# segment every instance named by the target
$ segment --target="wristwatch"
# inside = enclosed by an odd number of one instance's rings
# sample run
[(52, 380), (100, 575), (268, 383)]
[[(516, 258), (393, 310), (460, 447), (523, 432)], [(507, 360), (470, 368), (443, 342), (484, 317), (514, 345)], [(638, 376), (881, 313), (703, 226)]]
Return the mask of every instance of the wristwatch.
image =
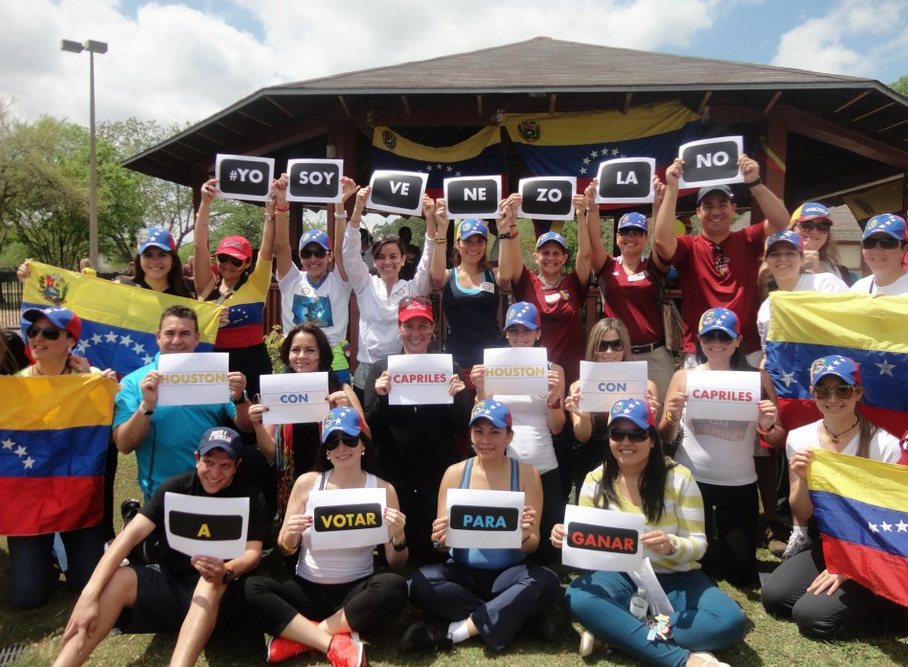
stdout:
[(237, 399), (231, 398), (234, 405), (240, 405), (245, 404), (249, 399), (246, 390), (244, 390), (240, 398), (235, 398)]
[(225, 567), (225, 571), (221, 583), (226, 584), (230, 583), (236, 579), (236, 572), (228, 567)]

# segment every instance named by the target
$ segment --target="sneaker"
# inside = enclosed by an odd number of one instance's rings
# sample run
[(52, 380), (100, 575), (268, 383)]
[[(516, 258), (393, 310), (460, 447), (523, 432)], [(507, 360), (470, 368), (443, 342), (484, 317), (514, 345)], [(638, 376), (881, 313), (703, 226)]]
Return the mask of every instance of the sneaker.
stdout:
[(365, 667), (367, 663), (363, 645), (356, 633), (350, 634), (342, 633), (334, 635), (329, 646), (327, 656), (333, 667)]
[(269, 663), (279, 663), (306, 652), (312, 652), (314, 649), (304, 644), (280, 637), (270, 637), (266, 643), (266, 661)]
[(598, 639), (591, 633), (587, 629), (583, 628), (580, 639), (579, 653), (581, 657), (589, 657), (593, 652), (603, 650), (607, 648), (607, 644)]
[(720, 662), (712, 653), (706, 652), (695, 652), (690, 655), (699, 659), (700, 663), (699, 667), (730, 667), (729, 663)]
[(137, 513), (141, 506), (141, 502), (137, 499), (133, 498), (128, 498), (122, 502), (120, 509), (124, 527), (128, 524)]
[(401, 648), (405, 651), (414, 652), (446, 651), (451, 649), (453, 642), (448, 636), (448, 624), (440, 621), (429, 623), (423, 620), (416, 620), (405, 632), (401, 640)]
[(793, 531), (788, 541), (788, 543), (784, 551), (781, 556), (782, 560), (786, 560), (797, 554), (810, 548), (812, 541), (809, 536)]

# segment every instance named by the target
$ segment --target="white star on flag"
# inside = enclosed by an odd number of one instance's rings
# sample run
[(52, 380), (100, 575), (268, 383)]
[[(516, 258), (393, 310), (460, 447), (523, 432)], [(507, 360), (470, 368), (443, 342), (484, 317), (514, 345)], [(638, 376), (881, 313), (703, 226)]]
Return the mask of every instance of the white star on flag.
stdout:
[(32, 469), (35, 462), (35, 460), (29, 456), (29, 457), (22, 461), (25, 469)]
[(12, 450), (12, 449), (15, 444), (16, 443), (9, 438), (5, 439), (7, 440), (2, 441), (2, 445), (3, 449), (7, 449)]
[(794, 372), (783, 372), (781, 380), (787, 386), (785, 387), (789, 387), (792, 382), (797, 383), (794, 377)]
[(878, 524), (868, 523), (870, 530), (875, 533), (879, 532)]
[(116, 343), (117, 341), (118, 336), (112, 331), (110, 331), (105, 337), (107, 341), (108, 342), (112, 343)]
[(137, 343), (136, 343), (133, 349), (133, 350), (137, 355), (145, 352), (144, 347), (144, 345)]
[(898, 530), (897, 532), (908, 532), (908, 524), (907, 524), (902, 520), (900, 520), (900, 521), (896, 526)]
[(121, 344), (127, 346), (127, 347), (133, 343), (132, 338), (128, 335), (124, 336), (121, 336)]
[(15, 450), (15, 454), (20, 457), (28, 455), (27, 454), (27, 450), (24, 446), (19, 445), (17, 449)]
[(103, 339), (101, 335), (97, 333), (96, 333), (91, 337), (92, 343), (97, 344), (101, 343)]
[(891, 532), (892, 526), (892, 524), (889, 524), (884, 521), (883, 523), (882, 521), (881, 528), (886, 532)]
[(883, 363), (876, 363), (876, 364), (880, 370), (878, 375), (887, 375), (894, 378), (892, 371), (896, 366), (888, 363), (884, 356)]

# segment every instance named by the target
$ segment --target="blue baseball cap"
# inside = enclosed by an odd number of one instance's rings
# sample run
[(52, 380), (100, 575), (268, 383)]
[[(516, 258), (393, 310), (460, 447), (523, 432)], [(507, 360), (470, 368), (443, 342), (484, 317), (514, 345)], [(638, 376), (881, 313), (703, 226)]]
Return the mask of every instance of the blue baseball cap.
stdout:
[(528, 302), (517, 302), (509, 307), (506, 315), (505, 326), (505, 330), (515, 325), (522, 325), (532, 330), (538, 329), (541, 325), (540, 317), (536, 306)]
[(646, 429), (650, 427), (655, 427), (655, 418), (648, 404), (638, 399), (620, 399), (613, 404), (609, 414), (609, 423), (620, 418), (629, 420), (642, 429)]
[(198, 451), (199, 456), (203, 456), (214, 449), (221, 449), (225, 451), (233, 461), (242, 457), (242, 450), (243, 446), (242, 439), (238, 432), (228, 427), (215, 427), (209, 429), (203, 434), (199, 444)]
[(791, 222), (798, 222), (821, 219), (825, 219), (832, 225), (832, 221), (828, 208), (824, 205), (817, 202), (806, 202), (797, 208), (791, 216)]
[(567, 248), (565, 240), (563, 236), (557, 232), (549, 231), (539, 236), (536, 243), (536, 248), (537, 250), (543, 246), (546, 242), (555, 242), (562, 246), (566, 250)]
[(330, 434), (336, 431), (340, 431), (348, 435), (355, 436), (359, 436), (363, 430), (363, 426), (358, 411), (351, 407), (347, 406), (343, 407), (337, 407), (329, 411), (322, 422), (322, 442), (325, 442)]
[(850, 358), (840, 355), (830, 355), (816, 359), (812, 364), (810, 371), (810, 382), (813, 387), (824, 377), (831, 375), (838, 377), (850, 385), (859, 385), (861, 382), (859, 369), (856, 363)]
[(699, 324), (698, 335), (702, 336), (710, 331), (718, 330), (723, 332), (733, 339), (737, 338), (740, 334), (740, 328), (738, 319), (733, 311), (723, 308), (715, 308), (705, 311), (700, 319)]
[(512, 419), (510, 411), (504, 403), (491, 399), (487, 399), (477, 402), (472, 410), (469, 425), (481, 419), (488, 419), (495, 427), (512, 429)]
[(891, 214), (880, 214), (872, 217), (867, 223), (861, 240), (866, 239), (873, 234), (878, 233), (882, 233), (890, 236), (900, 241), (906, 241), (906, 223), (905, 219), (897, 215)]
[(150, 247), (156, 247), (169, 252), (173, 252), (175, 248), (174, 240), (170, 232), (166, 229), (162, 227), (151, 227), (140, 230), (138, 238), (138, 253), (140, 254)]
[(641, 230), (645, 233), (648, 233), (648, 223), (645, 215), (635, 212), (631, 212), (623, 215), (619, 220), (617, 229), (619, 230), (632, 228)]
[(50, 307), (45, 309), (37, 308), (31, 308), (24, 311), (21, 316), (20, 327), (23, 340), (27, 340), (26, 333), (29, 326), (42, 316), (46, 317), (54, 326), (61, 330), (68, 331), (76, 341), (80, 338), (82, 327), (82, 323), (79, 317), (69, 309), (64, 307)]
[(771, 248), (778, 243), (786, 242), (792, 245), (797, 249), (799, 253), (803, 254), (803, 240), (799, 233), (789, 230), (783, 230), (774, 233), (767, 238), (765, 244), (765, 253), (768, 254)]
[(462, 240), (474, 235), (480, 235), (484, 238), (488, 239), (488, 230), (486, 226), (481, 220), (475, 219), (465, 219), (458, 224), (456, 237)]
[(307, 231), (300, 237), (299, 250), (302, 251), (305, 246), (314, 243), (318, 245), (327, 251), (330, 251), (329, 238), (326, 232), (321, 230), (312, 229)]

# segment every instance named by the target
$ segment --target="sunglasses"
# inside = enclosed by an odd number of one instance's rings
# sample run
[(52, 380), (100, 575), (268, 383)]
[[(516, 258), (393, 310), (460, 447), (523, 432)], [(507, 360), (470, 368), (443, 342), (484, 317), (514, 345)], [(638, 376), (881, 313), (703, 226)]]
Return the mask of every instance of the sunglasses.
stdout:
[(624, 237), (629, 236), (638, 236), (642, 237), (648, 233), (643, 230), (638, 228), (626, 228), (624, 229), (619, 229), (617, 232), (618, 236)]
[(424, 306), (431, 306), (432, 302), (428, 297), (420, 295), (412, 295), (406, 297), (399, 302), (399, 309), (404, 309), (415, 303)]
[(603, 352), (610, 351), (622, 351), (624, 348), (623, 342), (619, 339), (617, 340), (600, 340), (598, 347), (598, 351)]
[(828, 233), (831, 228), (831, 223), (827, 222), (821, 222), (803, 221), (798, 223), (798, 228), (803, 231), (808, 232), (815, 230), (822, 233)]
[(328, 251), (323, 248), (319, 248), (311, 249), (305, 248), (299, 252), (302, 259), (308, 259), (314, 256), (315, 257), (320, 259), (326, 257)]
[(36, 338), (40, 332), (46, 340), (54, 341), (58, 339), (62, 333), (61, 330), (53, 327), (49, 327), (43, 328), (36, 325), (32, 325), (27, 328), (26, 333), (27, 338), (32, 339)]
[(224, 254), (217, 254), (217, 261), (222, 264), (226, 263), (230, 263), (235, 267), (239, 267), (243, 265), (244, 260), (239, 259), (230, 255)]
[(813, 389), (814, 396), (818, 399), (823, 400), (827, 399), (834, 393), (837, 398), (843, 400), (848, 400), (852, 398), (856, 391), (856, 386), (845, 384), (841, 384), (831, 388), (824, 386), (814, 386)]
[(356, 447), (360, 442), (359, 436), (352, 436), (344, 433), (342, 434), (329, 436), (325, 443), (325, 447), (327, 451), (334, 451), (341, 444), (351, 448)]
[(729, 342), (733, 339), (723, 331), (713, 330), (700, 335), (700, 338), (704, 341), (709, 343), (714, 342)]
[(721, 247), (714, 244), (713, 246), (714, 266), (715, 270), (719, 275), (724, 276), (728, 274), (729, 257), (725, 256)]
[(894, 238), (888, 238), (871, 237), (866, 239), (862, 240), (861, 245), (862, 249), (873, 249), (878, 246), (885, 250), (892, 250), (898, 248), (901, 244), (901, 242)]
[(628, 430), (617, 428), (612, 428), (608, 430), (609, 440), (619, 443), (622, 443), (626, 437), (631, 443), (640, 443), (649, 438), (649, 434), (647, 430), (637, 428)]

